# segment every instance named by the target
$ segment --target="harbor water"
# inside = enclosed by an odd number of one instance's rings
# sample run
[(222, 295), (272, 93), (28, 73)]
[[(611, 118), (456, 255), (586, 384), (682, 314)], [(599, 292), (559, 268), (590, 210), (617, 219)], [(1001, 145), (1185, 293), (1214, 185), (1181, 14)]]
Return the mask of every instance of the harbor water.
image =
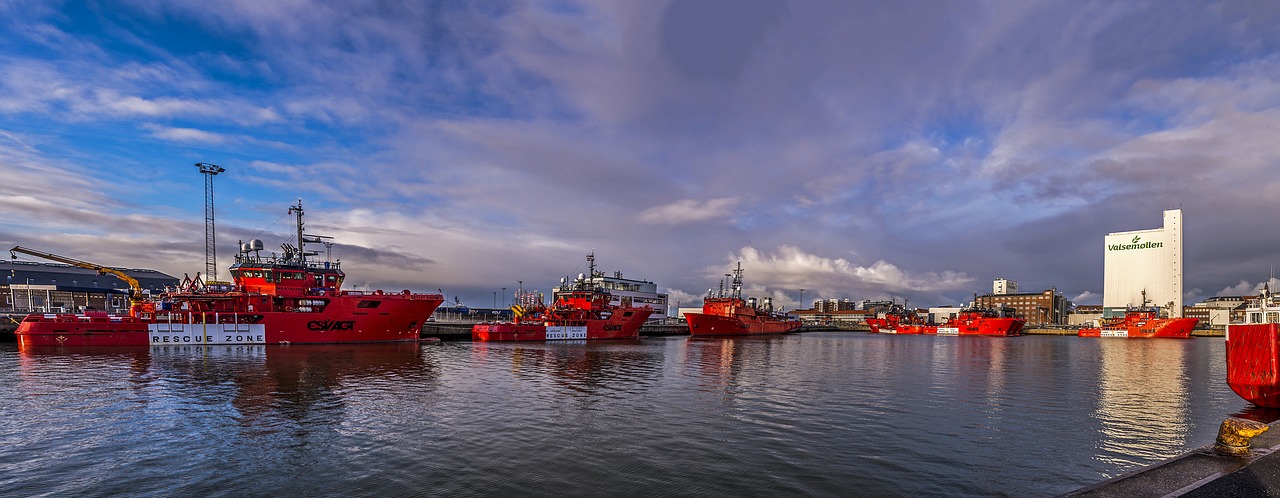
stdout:
[(1055, 336), (999, 337), (899, 336), (841, 332), (815, 332), (772, 337), (735, 339), (670, 337), (617, 342), (499, 343), (451, 342), (395, 345), (178, 347), (19, 351), (13, 343), (0, 346), (0, 494), (8, 496), (503, 496), (699, 495), (704, 496), (1051, 496), (1080, 488), (1211, 443), (1220, 421), (1249, 407), (1226, 387), (1223, 339), (1157, 340), (1090, 339)]

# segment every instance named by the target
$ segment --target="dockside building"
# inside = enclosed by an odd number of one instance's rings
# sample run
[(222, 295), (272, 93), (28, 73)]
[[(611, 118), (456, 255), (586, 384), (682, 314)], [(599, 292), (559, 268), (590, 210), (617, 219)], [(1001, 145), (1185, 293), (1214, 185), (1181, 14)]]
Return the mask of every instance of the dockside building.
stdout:
[[(3, 304), (0, 308), (5, 312), (23, 313), (30, 312), (71, 312), (91, 308), (115, 313), (128, 311), (128, 284), (111, 275), (99, 275), (95, 271), (66, 264), (0, 260), (0, 294)], [(176, 287), (179, 283), (178, 279), (158, 271), (149, 269), (113, 268), (137, 279), (144, 293), (160, 293), (167, 287)]]

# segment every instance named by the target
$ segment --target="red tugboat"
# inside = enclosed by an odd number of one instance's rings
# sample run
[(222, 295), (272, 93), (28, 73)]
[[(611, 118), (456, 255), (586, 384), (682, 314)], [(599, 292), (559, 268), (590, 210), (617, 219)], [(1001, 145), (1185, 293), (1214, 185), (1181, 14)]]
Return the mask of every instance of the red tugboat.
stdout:
[(1077, 334), (1081, 337), (1157, 338), (1189, 338), (1191, 332), (1199, 321), (1195, 318), (1160, 318), (1157, 309), (1148, 306), (1149, 302), (1143, 293), (1144, 307), (1127, 309), (1124, 316), (1105, 320), (1099, 327), (1081, 328)]
[(1280, 408), (1280, 299), (1270, 293), (1268, 283), (1263, 289), (1256, 305), (1247, 308), (1244, 323), (1227, 325), (1225, 337), (1226, 345), (1227, 383), (1234, 392), (1244, 399), (1258, 406), (1268, 408)]
[(726, 295), (723, 280), (719, 294), (713, 295), (709, 292), (704, 301), (702, 313), (685, 313), (691, 336), (725, 336), (779, 334), (790, 332), (802, 326), (800, 321), (786, 318), (773, 312), (771, 302), (767, 300), (763, 306), (756, 306), (754, 297), (749, 302), (741, 297), (742, 279), (743, 270), (739, 262), (734, 272), (730, 291)]
[(20, 348), (39, 346), (109, 346), (328, 343), (368, 343), (418, 340), (420, 327), (443, 301), (441, 294), (418, 294), (405, 290), (398, 293), (346, 291), (340, 289), (345, 276), (338, 262), (312, 262), (306, 258), (320, 253), (305, 251), (305, 243), (322, 243), (327, 237), (303, 234), (303, 212), (301, 201), (288, 209), (297, 219), (297, 246), (285, 243), (282, 256), (261, 257), (262, 242), (256, 239), (242, 245), (230, 270), (235, 282), (201, 282), (199, 274), (174, 291), (150, 297), (143, 296), (139, 282), (120, 271), (86, 262), (16, 246), (11, 252), (15, 258), (19, 252), (117, 276), (130, 285), (130, 315), (114, 316), (102, 311), (79, 314), (28, 314), (15, 331)]
[(939, 335), (977, 335), (1000, 336), (1021, 336), (1025, 322), (1023, 318), (1014, 317), (1012, 308), (993, 309), (972, 307), (961, 310), (956, 317), (937, 327), (935, 332)]
[[(472, 341), (536, 341), (559, 340), (638, 339), (639, 330), (654, 310), (649, 306), (634, 307), (628, 298), (623, 298), (620, 305), (611, 305), (611, 294), (593, 283), (591, 279), (579, 274), (579, 278), (567, 284), (568, 288), (555, 295), (555, 303), (548, 308), (540, 302), (528, 309), (522, 306), (513, 307), (515, 319), (514, 323), (487, 323), (473, 325), (472, 332)], [(590, 275), (596, 276), (594, 253), (587, 256)]]

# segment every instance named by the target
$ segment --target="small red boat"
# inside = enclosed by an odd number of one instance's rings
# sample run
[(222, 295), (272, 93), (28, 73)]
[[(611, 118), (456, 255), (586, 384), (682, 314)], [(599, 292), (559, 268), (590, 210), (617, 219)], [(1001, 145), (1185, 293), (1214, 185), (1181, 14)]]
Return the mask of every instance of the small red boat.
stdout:
[(1262, 292), (1256, 305), (1246, 309), (1244, 323), (1227, 325), (1225, 337), (1226, 345), (1227, 383), (1234, 392), (1244, 399), (1258, 406), (1268, 408), (1280, 408), (1280, 299), (1270, 294), (1268, 284)]
[[(629, 298), (624, 297), (619, 305), (611, 305), (612, 294), (592, 283), (592, 279), (580, 276), (554, 297), (555, 303), (549, 307), (538, 303), (527, 309), (522, 306), (513, 306), (515, 321), (511, 323), (486, 323), (474, 325), (472, 329), (472, 341), (536, 341), (559, 340), (637, 339), (640, 329), (654, 310), (649, 306), (633, 307)], [(587, 256), (590, 275), (596, 275), (593, 254)]]
[(1013, 316), (1014, 312), (1012, 308), (995, 309), (985, 308), (967, 308), (959, 312), (956, 317), (937, 327), (935, 332), (939, 335), (978, 335), (1001, 336), (1016, 336), (1021, 335), (1025, 323), (1024, 319)]
[(397, 293), (348, 291), (340, 290), (345, 276), (338, 262), (312, 262), (307, 257), (319, 253), (305, 251), (305, 243), (322, 243), (325, 237), (303, 234), (303, 210), (300, 202), (288, 210), (297, 218), (297, 246), (285, 243), (282, 256), (261, 257), (262, 242), (256, 239), (242, 245), (230, 270), (235, 282), (201, 282), (199, 274), (194, 280), (187, 279), (179, 289), (145, 298), (137, 281), (118, 270), (17, 246), (12, 250), (115, 275), (130, 285), (130, 311), (128, 316), (115, 316), (98, 310), (77, 314), (32, 314), (25, 317), (14, 332), (20, 348), (43, 346), (113, 346), (332, 343), (360, 343), (417, 341), (422, 325), (443, 301), (441, 294), (418, 294), (405, 290)]
[(722, 280), (719, 294), (712, 295), (710, 291), (704, 300), (702, 313), (684, 313), (692, 336), (726, 336), (780, 334), (793, 331), (801, 327), (801, 322), (773, 312), (771, 301), (767, 299), (758, 307), (754, 298), (745, 301), (741, 296), (743, 270), (739, 262), (734, 272), (730, 290), (726, 294)]
[(1195, 318), (1162, 318), (1158, 316), (1158, 311), (1152, 308), (1128, 309), (1123, 317), (1107, 319), (1098, 327), (1091, 327), (1081, 328), (1078, 332), (1078, 336), (1083, 337), (1158, 338), (1189, 338), (1191, 332), (1199, 321)]

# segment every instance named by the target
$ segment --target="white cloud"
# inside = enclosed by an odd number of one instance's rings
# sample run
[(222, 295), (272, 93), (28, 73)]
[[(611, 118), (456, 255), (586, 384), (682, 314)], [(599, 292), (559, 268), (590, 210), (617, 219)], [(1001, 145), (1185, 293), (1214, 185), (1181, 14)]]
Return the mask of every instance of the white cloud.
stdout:
[(157, 138), (176, 142), (206, 144), (220, 144), (228, 141), (227, 137), (221, 134), (206, 131), (192, 128), (175, 128), (156, 126), (149, 127), (152, 131), (151, 136)]
[(682, 200), (664, 205), (651, 207), (641, 212), (638, 216), (640, 221), (649, 224), (656, 224), (674, 225), (700, 223), (716, 220), (726, 219), (732, 215), (732, 208), (740, 202), (737, 198), (718, 198), (701, 202), (691, 199)]
[(906, 271), (887, 261), (879, 260), (869, 266), (860, 266), (841, 258), (827, 258), (806, 252), (796, 246), (784, 245), (778, 247), (774, 253), (766, 253), (749, 246), (726, 258), (726, 265), (703, 269), (708, 287), (713, 288), (740, 262), (744, 272), (744, 289), (749, 295), (774, 297), (776, 306), (800, 306), (800, 290), (804, 289), (805, 301), (819, 298), (846, 297), (855, 299), (886, 298), (892, 295), (936, 295), (941, 292), (967, 291), (974, 279), (961, 272), (949, 271), (917, 273)]
[(1267, 279), (1269, 280), (1260, 281), (1255, 284), (1242, 279), (1236, 285), (1225, 287), (1216, 294), (1218, 296), (1234, 296), (1253, 295), (1257, 294), (1263, 289), (1264, 285), (1268, 285), (1269, 289), (1275, 292), (1280, 292), (1280, 279), (1274, 278)]
[(1072, 298), (1071, 301), (1077, 305), (1084, 304), (1088, 305), (1101, 304), (1102, 295), (1087, 290)]

